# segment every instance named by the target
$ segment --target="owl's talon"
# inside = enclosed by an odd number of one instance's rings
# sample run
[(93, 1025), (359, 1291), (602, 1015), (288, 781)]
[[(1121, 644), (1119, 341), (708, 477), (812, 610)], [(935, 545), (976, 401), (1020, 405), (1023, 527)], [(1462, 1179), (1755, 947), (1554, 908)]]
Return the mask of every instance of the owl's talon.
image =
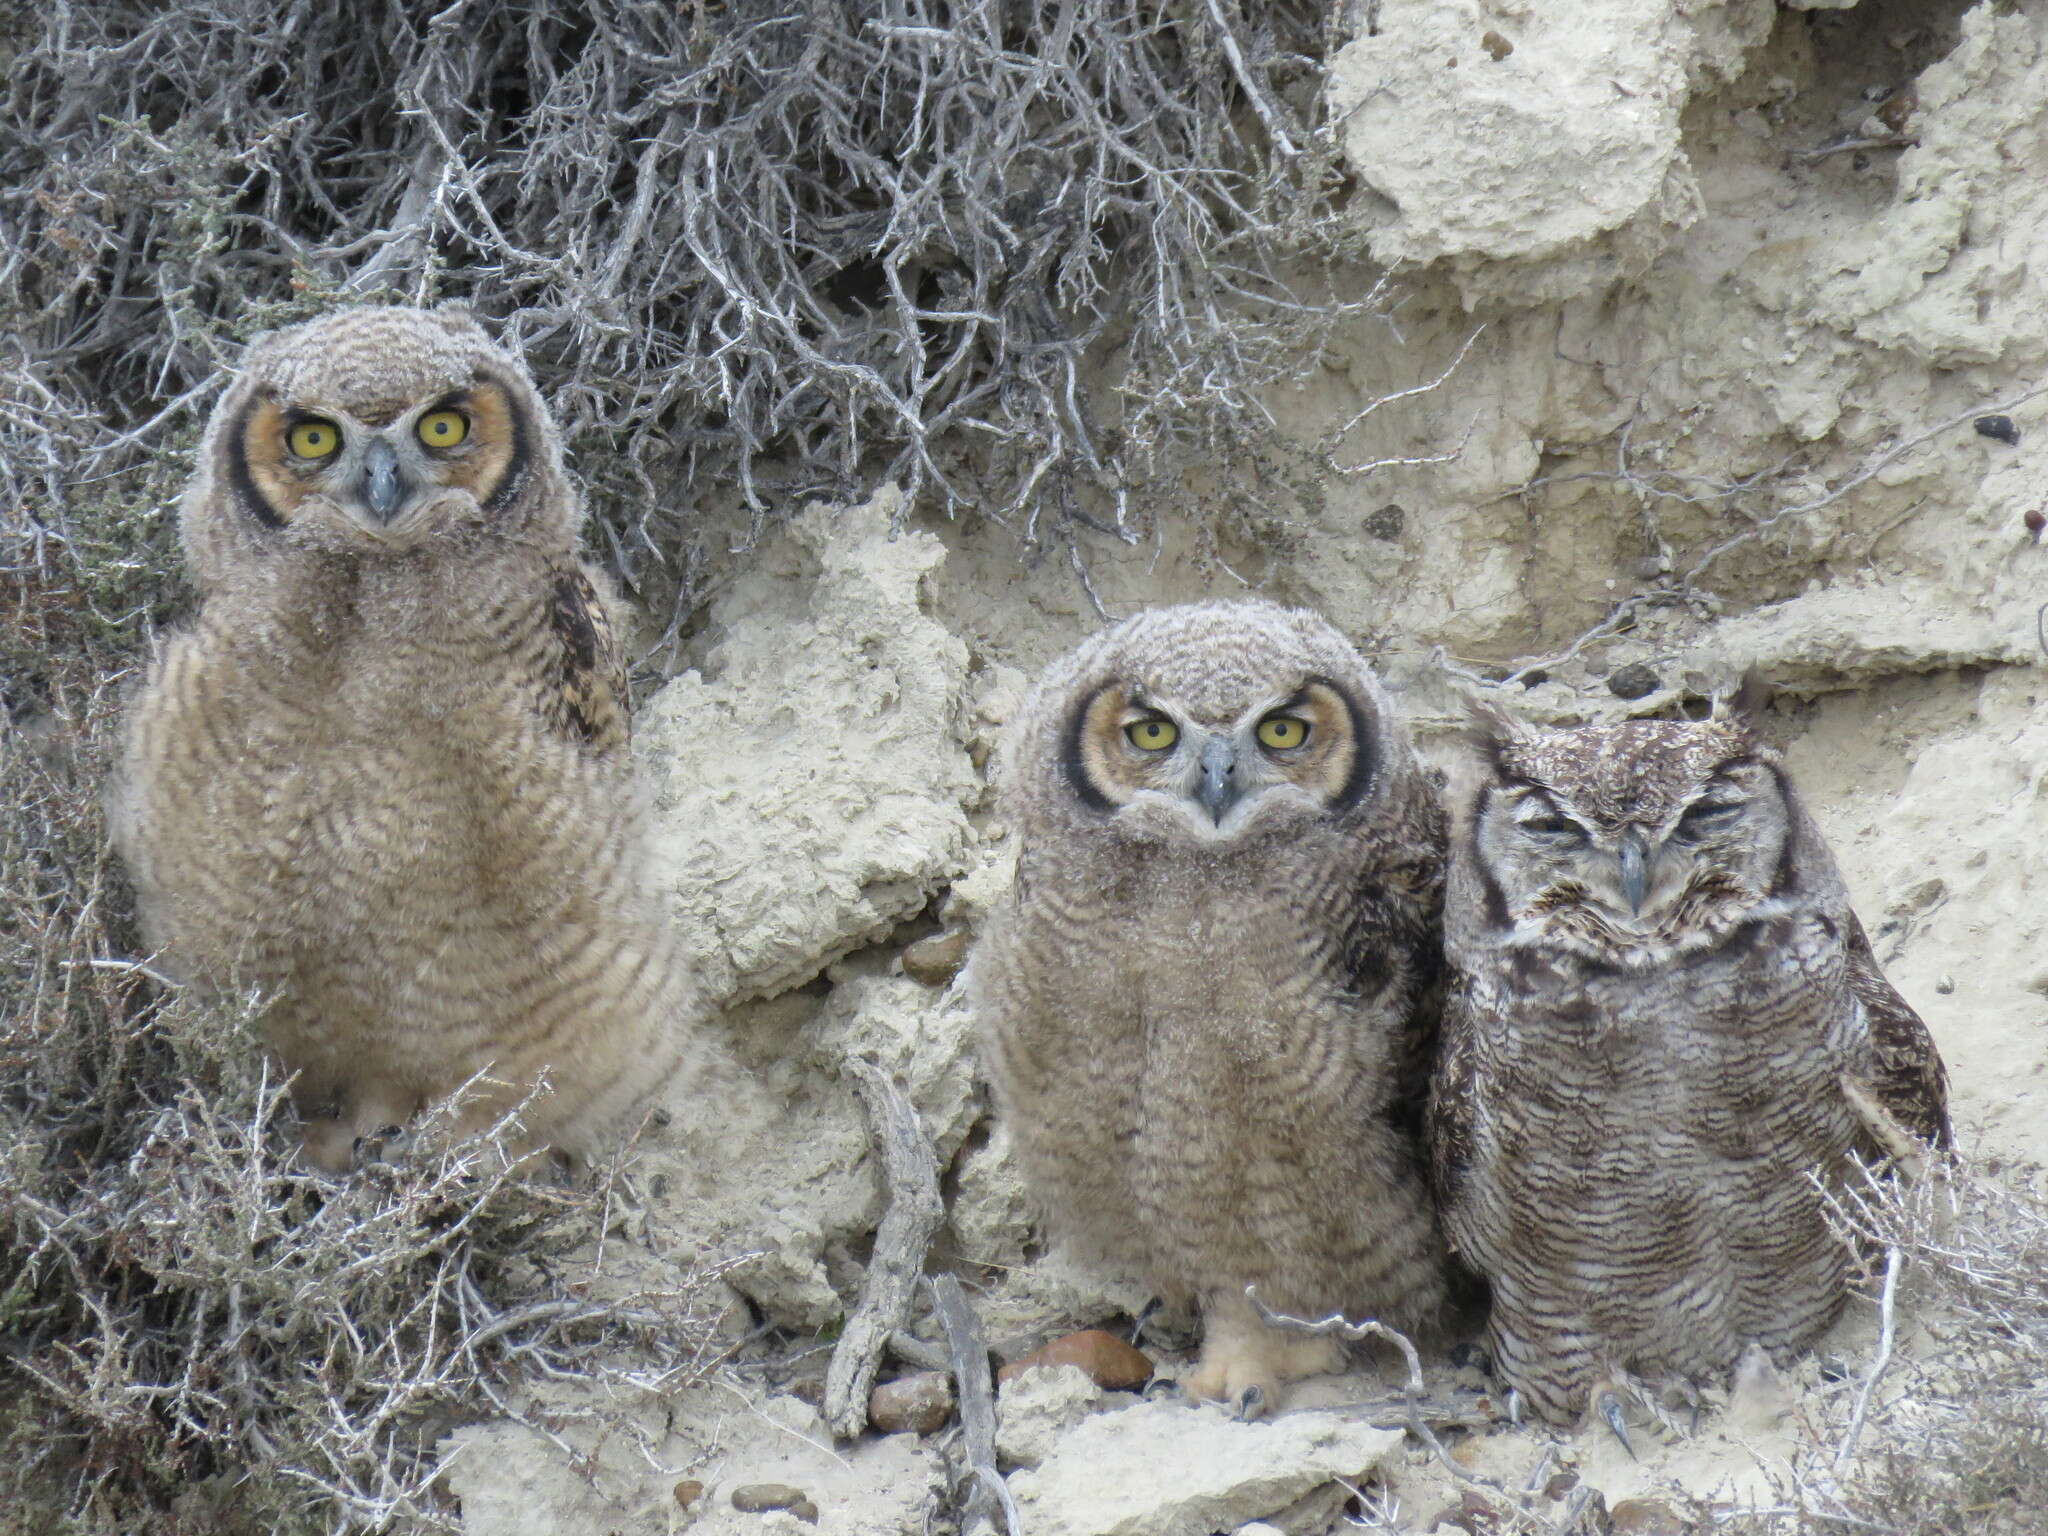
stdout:
[(1232, 1409), (1233, 1417), (1240, 1421), (1248, 1422), (1262, 1416), (1267, 1404), (1266, 1391), (1257, 1382), (1245, 1386), (1237, 1396)]
[(1142, 1397), (1147, 1400), (1161, 1400), (1179, 1397), (1181, 1393), (1180, 1383), (1172, 1378), (1155, 1375), (1142, 1390)]
[(1637, 1459), (1627, 1432), (1620, 1399), (1613, 1391), (1602, 1391), (1598, 1396), (1595, 1404), (1596, 1410), (1632, 1461)]
[(355, 1137), (350, 1145), (350, 1171), (359, 1171), (370, 1166), (387, 1166), (405, 1157), (410, 1150), (412, 1139), (402, 1125), (388, 1124), (374, 1132)]
[(1135, 1316), (1131, 1327), (1130, 1342), (1135, 1346), (1142, 1343), (1144, 1331), (1148, 1323), (1161, 1309), (1163, 1305), (1159, 1297), (1154, 1296), (1146, 1301)]

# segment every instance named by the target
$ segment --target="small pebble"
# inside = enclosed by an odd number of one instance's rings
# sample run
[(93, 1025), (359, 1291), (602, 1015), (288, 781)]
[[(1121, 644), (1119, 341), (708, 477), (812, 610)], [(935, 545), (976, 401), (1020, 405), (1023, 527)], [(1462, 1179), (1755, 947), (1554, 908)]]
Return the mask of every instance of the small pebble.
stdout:
[(1937, 979), (1934, 990), (1941, 995), (1951, 995), (1955, 990), (1956, 984), (1952, 976), (1944, 975)]
[(700, 1479), (686, 1479), (676, 1483), (673, 1491), (676, 1502), (682, 1508), (686, 1510), (694, 1506), (704, 1493), (704, 1485)]
[(911, 978), (930, 986), (939, 987), (948, 984), (963, 966), (968, 945), (968, 931), (963, 928), (955, 928), (918, 940), (906, 947), (902, 954), (903, 969)]
[(1104, 1330), (1085, 1330), (1056, 1339), (1025, 1356), (1002, 1367), (997, 1376), (998, 1383), (1005, 1382), (1024, 1371), (1037, 1366), (1073, 1365), (1081, 1369), (1099, 1386), (1107, 1390), (1137, 1390), (1154, 1374), (1151, 1360), (1134, 1347)]
[(1655, 691), (1661, 684), (1656, 672), (1646, 664), (1638, 662), (1617, 669), (1607, 679), (1608, 688), (1616, 697), (1626, 700), (1640, 699)]
[(1481, 41), (1482, 47), (1496, 63), (1514, 52), (1514, 44), (1498, 31), (1490, 30), (1483, 34)]
[(909, 1375), (876, 1387), (870, 1397), (869, 1420), (872, 1427), (883, 1433), (911, 1432), (929, 1434), (941, 1428), (951, 1416), (954, 1402), (950, 1377), (946, 1373), (934, 1371)]
[[(748, 1513), (758, 1513), (776, 1510), (786, 1510), (815, 1521), (817, 1510), (802, 1490), (789, 1485), (776, 1483), (747, 1484), (734, 1489), (730, 1497), (733, 1509)], [(808, 1506), (812, 1513), (807, 1517), (802, 1516), (799, 1506)]]
[(1974, 419), (1974, 428), (1978, 434), (2016, 447), (2020, 440), (2020, 434), (2012, 419), (2004, 415), (1988, 415)]
[(1662, 1501), (1650, 1499), (1628, 1499), (1615, 1504), (1609, 1511), (1610, 1528), (1614, 1536), (1686, 1536), (1688, 1523)]
[(2048, 528), (2048, 515), (2039, 509), (2031, 509), (2024, 514), (2023, 522), (2033, 540), (2038, 543), (2044, 530)]
[(1364, 525), (1366, 533), (1377, 539), (1390, 542), (1400, 538), (1405, 528), (1406, 518), (1405, 510), (1397, 503), (1390, 502), (1382, 506), (1366, 518)]
[(1579, 1475), (1575, 1470), (1566, 1469), (1553, 1474), (1546, 1483), (1544, 1489), (1545, 1498), (1552, 1500), (1561, 1500), (1579, 1484)]

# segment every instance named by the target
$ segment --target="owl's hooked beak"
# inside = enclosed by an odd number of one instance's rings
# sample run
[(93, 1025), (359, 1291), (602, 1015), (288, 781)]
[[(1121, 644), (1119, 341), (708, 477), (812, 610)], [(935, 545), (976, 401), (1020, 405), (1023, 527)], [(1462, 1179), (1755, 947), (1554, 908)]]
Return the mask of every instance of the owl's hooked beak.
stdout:
[(397, 453), (389, 443), (379, 440), (371, 443), (366, 453), (361, 488), (363, 502), (379, 522), (388, 525), (406, 500), (408, 490)]
[(1230, 808), (1242, 795), (1243, 787), (1236, 773), (1236, 749), (1232, 742), (1218, 735), (1204, 742), (1199, 759), (1200, 780), (1195, 797), (1210, 814), (1213, 822), (1219, 825)]
[(1631, 827), (1622, 834), (1617, 853), (1622, 891), (1630, 906), (1632, 916), (1640, 916), (1643, 902), (1647, 892), (1654, 851), (1640, 830)]

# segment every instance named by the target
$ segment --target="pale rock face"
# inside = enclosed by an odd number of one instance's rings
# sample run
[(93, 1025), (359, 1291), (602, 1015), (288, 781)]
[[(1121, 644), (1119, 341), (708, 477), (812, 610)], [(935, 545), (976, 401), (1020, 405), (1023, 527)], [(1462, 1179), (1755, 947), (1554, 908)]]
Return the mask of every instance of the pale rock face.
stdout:
[(1377, 32), (1358, 36), (1337, 55), (1331, 97), (1349, 164), (1378, 198), (1362, 218), (1375, 257), (1390, 264), (1443, 263), (1459, 280), (1469, 302), (1481, 296), (1556, 302), (1640, 273), (1702, 212), (1699, 188), (1681, 146), (1681, 113), (1701, 81), (1740, 73), (1747, 50), (1769, 30), (1772, 8), (1765, 0), (1696, 5), (1670, 0), (1585, 0), (1573, 6), (1439, 1), (1383, 7)]
[(1919, 141), (1902, 155), (1895, 193), (1886, 205), (1839, 229), (1813, 253), (1811, 267), (1822, 279), (1804, 305), (1813, 319), (1930, 365), (1952, 367), (2012, 358), (2038, 364), (2044, 304), (2035, 278), (2048, 233), (2048, 190), (2036, 179), (2014, 178), (2011, 145), (2038, 134), (2048, 96), (2048, 56), (2037, 20), (1981, 4), (1962, 17), (1960, 43), (1949, 56), (1926, 69), (1917, 80), (1918, 105), (1908, 123)]
[(945, 1167), (984, 1111), (977, 1090), (969, 1014), (959, 999), (897, 975), (845, 975), (822, 999), (804, 993), (738, 1006), (726, 1015), (733, 1048), (746, 1069), (710, 1101), (681, 1095), (668, 1101), (669, 1125), (643, 1134), (637, 1166), (639, 1179), (663, 1188), (651, 1225), (683, 1260), (747, 1254), (726, 1279), (774, 1320), (792, 1328), (817, 1329), (838, 1322), (858, 1287), (860, 1270), (852, 1251), (882, 1219), (885, 1196), (868, 1122), (844, 1065), (855, 1059), (871, 1062), (905, 1088)]
[(814, 506), (797, 515), (712, 608), (711, 626), (721, 637), (699, 671), (683, 673), (649, 701), (637, 725), (636, 748), (654, 786), (653, 862), (699, 961), (704, 990), (718, 998), (766, 997), (809, 980), (834, 959), (883, 937), (965, 869), (971, 847), (968, 813), (985, 788), (967, 750), (972, 728), (963, 700), (969, 665), (966, 646), (925, 614), (922, 588), (946, 552), (931, 534), (899, 529), (900, 497), (887, 490), (856, 509)]

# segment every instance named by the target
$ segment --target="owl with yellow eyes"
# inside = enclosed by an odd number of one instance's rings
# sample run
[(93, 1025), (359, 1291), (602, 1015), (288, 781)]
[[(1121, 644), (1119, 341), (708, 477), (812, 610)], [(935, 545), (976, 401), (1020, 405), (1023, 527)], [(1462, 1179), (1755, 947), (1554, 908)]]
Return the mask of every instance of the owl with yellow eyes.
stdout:
[(1440, 988), (1444, 835), (1436, 793), (1389, 698), (1356, 650), (1321, 617), (1259, 600), (1159, 608), (1117, 623), (1053, 666), (1040, 681), (1009, 745), (1004, 800), (1021, 843), (1013, 889), (992, 914), (969, 973), (996, 1098), (1051, 1231), (1097, 1263), (1203, 1313), (1203, 1352), (1186, 1387), (1248, 1416), (1272, 1405), (1283, 1382), (1342, 1366), (1336, 1345), (1269, 1329), (1245, 1295), (1295, 1315), (1373, 1317), (1404, 1330), (1431, 1329), (1447, 1307), (1448, 1259), (1428, 1198), (1419, 1137)]
[(174, 974), (264, 998), (267, 1039), (292, 1079), (312, 1162), (345, 1169), (356, 1141), (464, 1089), (459, 1129), (482, 1127), (519, 1108), (521, 1142), (588, 1156), (673, 1072), (698, 1065), (688, 974), (643, 880), (622, 663), (602, 582), (575, 554), (581, 512), (551, 420), (525, 369), (463, 312), (363, 307), (261, 338), (213, 415), (181, 513), (181, 540), (202, 601), (195, 621), (164, 643), (128, 716), (124, 757), (109, 800), (116, 841), (135, 880), (145, 937)]

